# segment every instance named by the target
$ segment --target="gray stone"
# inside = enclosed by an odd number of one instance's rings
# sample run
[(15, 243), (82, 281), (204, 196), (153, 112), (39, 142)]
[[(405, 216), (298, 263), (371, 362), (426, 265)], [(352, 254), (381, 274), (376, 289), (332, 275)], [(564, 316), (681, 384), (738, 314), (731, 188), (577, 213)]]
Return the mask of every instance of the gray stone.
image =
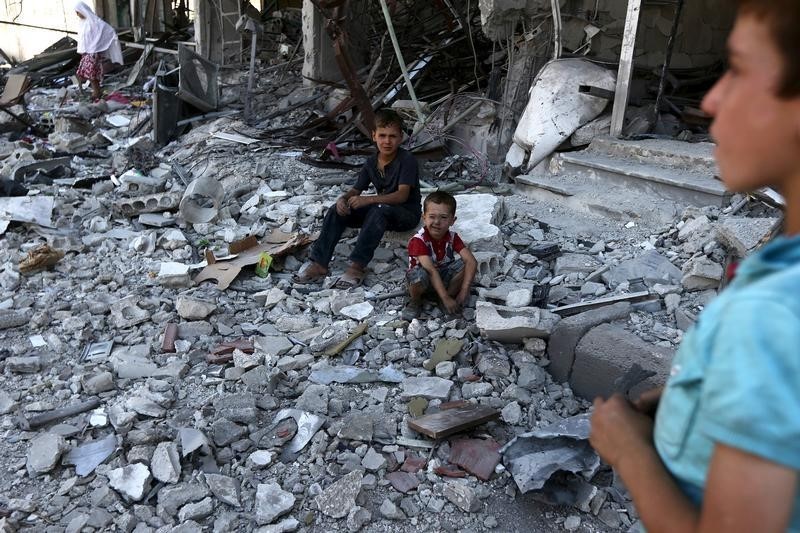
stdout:
[(151, 459), (151, 471), (154, 478), (159, 481), (166, 483), (175, 483), (180, 479), (181, 471), (181, 464), (176, 443), (167, 442), (163, 442), (158, 444)]
[(743, 258), (760, 243), (770, 235), (780, 221), (776, 218), (728, 217), (720, 219), (715, 227), (715, 239), (738, 257)]
[(113, 376), (111, 372), (105, 371), (83, 380), (82, 383), (84, 390), (89, 394), (95, 395), (100, 393), (109, 391), (115, 388)]
[(127, 409), (142, 415), (154, 418), (163, 418), (166, 413), (165, 409), (153, 401), (142, 397), (136, 396), (128, 399), (125, 404)]
[(565, 530), (570, 531), (575, 531), (580, 527), (581, 523), (581, 518), (576, 515), (569, 515), (564, 521), (563, 525)]
[(296, 401), (295, 408), (324, 415), (328, 414), (329, 387), (317, 384), (311, 384), (306, 387), (303, 393)]
[(345, 419), (343, 424), (337, 435), (341, 439), (368, 442), (372, 441), (374, 429), (374, 424), (373, 419), (370, 415), (357, 412), (351, 412)]
[(339, 311), (340, 314), (349, 318), (359, 321), (363, 320), (371, 314), (374, 308), (369, 302), (361, 302), (356, 304), (350, 305), (343, 308)]
[(347, 516), (346, 523), (347, 530), (351, 533), (356, 533), (359, 531), (372, 520), (372, 516), (371, 512), (364, 508), (356, 506), (351, 509)]
[(279, 517), (291, 511), (295, 503), (296, 497), (289, 492), (284, 491), (276, 482), (271, 481), (267, 483), (259, 484), (257, 488), (255, 503), (254, 508), (256, 522), (260, 525), (270, 524)]
[(366, 470), (375, 472), (386, 466), (387, 462), (384, 456), (376, 451), (370, 447), (361, 462), (361, 464)]
[(635, 364), (646, 370), (656, 372), (654, 376), (633, 387), (630, 395), (635, 396), (643, 391), (663, 385), (668, 377), (671, 360), (674, 354), (673, 350), (653, 345), (645, 342), (637, 336), (621, 328), (608, 324), (602, 324), (589, 331), (578, 344), (575, 350), (575, 359), (569, 383), (576, 394), (590, 401), (599, 396), (607, 397), (615, 392), (614, 382), (625, 374)]
[(501, 416), (503, 420), (507, 423), (512, 425), (516, 425), (520, 423), (522, 416), (522, 410), (519, 404), (515, 401), (506, 405), (501, 411)]
[(213, 500), (209, 497), (207, 497), (195, 503), (188, 503), (181, 508), (178, 513), (178, 519), (183, 522), (190, 520), (201, 520), (211, 515), (214, 510), (214, 505)]
[(681, 299), (680, 295), (672, 293), (673, 294), (667, 294), (664, 298), (665, 309), (669, 313), (673, 313), (678, 307), (680, 303)]
[(255, 530), (255, 533), (287, 533), (297, 531), (300, 525), (299, 521), (293, 517), (289, 517), (275, 524), (263, 526)]
[(707, 216), (703, 215), (687, 221), (683, 224), (678, 233), (678, 238), (682, 241), (687, 241), (696, 240), (708, 236), (713, 229)]
[(0, 389), (0, 415), (4, 415), (9, 413), (15, 409), (18, 404), (6, 391)]
[(680, 282), (686, 290), (693, 291), (717, 288), (724, 274), (723, 267), (704, 256), (700, 256), (689, 261), (684, 265), (683, 270), (684, 275)]
[(631, 279), (642, 278), (647, 285), (676, 283), (681, 277), (681, 271), (665, 257), (654, 250), (648, 250), (634, 258), (623, 262), (603, 273), (602, 280), (613, 288)]
[(527, 338), (547, 338), (560, 319), (558, 315), (546, 310), (537, 308), (513, 308), (502, 306), (497, 306), (487, 302), (478, 302), (476, 312), (476, 323), (485, 338), (505, 343), (520, 343)]
[(628, 302), (621, 302), (611, 305), (602, 307), (565, 318), (556, 325), (550, 337), (548, 345), (548, 356), (550, 360), (548, 370), (557, 383), (563, 383), (568, 381), (575, 357), (575, 348), (582, 337), (591, 329), (601, 324), (629, 317), (632, 305)]
[(170, 516), (176, 515), (179, 509), (187, 503), (201, 500), (209, 495), (209, 491), (205, 486), (198, 483), (185, 483), (172, 486), (165, 486), (158, 491), (158, 505), (164, 509)]
[(540, 390), (544, 386), (546, 378), (545, 371), (543, 368), (538, 365), (533, 363), (524, 363), (519, 366), (519, 372), (517, 380), (517, 384), (518, 386), (533, 392)]
[(481, 506), (478, 496), (473, 489), (464, 483), (452, 481), (449, 481), (444, 484), (443, 495), (452, 503), (461, 509), (466, 512), (475, 512), (479, 510)]
[(258, 412), (257, 410), (255, 396), (249, 393), (241, 393), (237, 394), (228, 394), (218, 397), (214, 402), (214, 407), (218, 416), (225, 418), (231, 421), (248, 424), (256, 421)]
[(452, 381), (436, 377), (410, 377), (403, 380), (401, 398), (406, 399), (417, 397), (422, 397), (428, 399), (437, 399), (444, 400), (448, 399), (453, 383)]
[(216, 421), (211, 425), (212, 434), (212, 438), (218, 446), (226, 446), (243, 437), (247, 432), (247, 428), (234, 423), (229, 420), (223, 418)]
[(49, 472), (57, 465), (61, 456), (68, 448), (66, 441), (62, 436), (51, 433), (45, 433), (38, 436), (32, 440), (28, 451), (26, 464), (28, 471), (31, 475), (41, 474)]
[(27, 356), (25, 357), (8, 357), (5, 361), (5, 367), (10, 371), (14, 373), (37, 373), (41, 369), (42, 363), (40, 356)]
[(435, 370), (435, 375), (440, 378), (447, 379), (451, 377), (455, 371), (456, 367), (455, 362), (451, 361), (442, 361), (436, 365)]
[(573, 273), (582, 273), (589, 274), (598, 268), (603, 264), (595, 257), (587, 254), (571, 253), (564, 253), (556, 259), (554, 271), (555, 276)]
[(492, 395), (493, 387), (490, 383), (482, 382), (476, 382), (472, 383), (465, 383), (462, 387), (462, 398), (467, 399), (475, 398)]
[(262, 468), (272, 463), (273, 457), (273, 453), (267, 450), (257, 450), (248, 456), (247, 462), (255, 467)]
[(188, 322), (183, 322), (178, 325), (178, 338), (186, 340), (194, 340), (194, 339), (207, 337), (213, 334), (213, 327), (208, 321), (190, 321)]
[(135, 463), (124, 467), (115, 469), (108, 472), (109, 485), (122, 495), (126, 500), (133, 501), (140, 501), (144, 496), (149, 487), (151, 476), (149, 469), (146, 465), (139, 463)]
[(294, 345), (285, 335), (270, 335), (268, 336), (259, 336), (254, 338), (254, 346), (257, 351), (268, 356), (277, 357), (282, 355), (291, 350)]
[(238, 480), (227, 476), (216, 474), (205, 474), (205, 480), (214, 496), (222, 502), (234, 507), (240, 507), (239, 493), (240, 491), (240, 484)]
[(363, 473), (359, 470), (354, 470), (333, 483), (317, 496), (315, 500), (317, 507), (321, 513), (332, 518), (341, 518), (346, 516), (356, 505), (355, 501), (361, 489), (361, 484), (363, 477)]
[(403, 520), (407, 518), (403, 511), (389, 499), (385, 498), (380, 506), (379, 511), (383, 517), (392, 520)]
[(179, 296), (175, 305), (178, 315), (187, 320), (203, 320), (216, 310), (216, 305), (208, 302), (186, 296)]
[(246, 370), (254, 368), (262, 364), (264, 359), (264, 355), (258, 352), (248, 353), (235, 349), (233, 353), (233, 359), (234, 367), (239, 369)]

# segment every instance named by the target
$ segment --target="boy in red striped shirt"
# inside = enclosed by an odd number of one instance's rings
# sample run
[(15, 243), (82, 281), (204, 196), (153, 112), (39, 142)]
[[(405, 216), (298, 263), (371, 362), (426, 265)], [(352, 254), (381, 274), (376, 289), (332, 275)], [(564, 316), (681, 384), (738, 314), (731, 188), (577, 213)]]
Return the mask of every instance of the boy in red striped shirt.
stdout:
[(427, 292), (435, 291), (447, 313), (457, 313), (467, 300), (477, 268), (477, 261), (456, 232), (451, 229), (456, 220), (456, 200), (451, 194), (437, 190), (426, 197), (423, 207), (423, 226), (408, 242), (409, 266), (406, 276), (410, 299), (402, 311), (402, 318), (409, 321), (421, 314), (423, 296)]

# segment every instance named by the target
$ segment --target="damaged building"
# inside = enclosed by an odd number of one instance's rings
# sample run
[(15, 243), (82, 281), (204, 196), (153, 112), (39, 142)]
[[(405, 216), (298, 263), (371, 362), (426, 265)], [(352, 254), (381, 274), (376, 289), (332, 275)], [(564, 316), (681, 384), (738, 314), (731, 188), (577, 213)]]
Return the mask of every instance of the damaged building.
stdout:
[[(106, 66), (102, 98), (94, 103), (73, 77), (78, 61), (72, 1), (21, 1), (0, 4), (0, 384), (1, 463), (0, 531), (228, 532), (232, 531), (628, 531), (641, 525), (627, 491), (588, 445), (590, 401), (617, 392), (632, 396), (665, 382), (674, 351), (700, 311), (726, 285), (731, 267), (780, 231), (782, 198), (773, 190), (731, 196), (720, 182), (700, 98), (724, 71), (725, 41), (735, 13), (725, 0), (377, 0), (97, 0), (91, 7), (117, 31), (125, 64)], [(374, 112), (389, 106), (406, 118), (405, 146), (419, 160), (421, 192), (449, 191), (458, 199), (456, 230), (474, 252), (479, 271), (463, 313), (453, 317), (429, 301), (419, 319), (402, 320), (409, 233), (386, 233), (361, 287), (343, 291), (334, 285), (356, 240), (352, 231), (338, 244), (329, 277), (320, 285), (297, 285), (292, 279), (319, 233), (324, 214), (350, 186), (373, 147)]]

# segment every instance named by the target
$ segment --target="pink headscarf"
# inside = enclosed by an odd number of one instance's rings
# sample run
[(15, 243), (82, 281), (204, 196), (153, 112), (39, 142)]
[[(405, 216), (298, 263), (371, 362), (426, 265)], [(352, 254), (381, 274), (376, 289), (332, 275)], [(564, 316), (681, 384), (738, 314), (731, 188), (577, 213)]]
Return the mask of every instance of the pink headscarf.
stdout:
[(77, 52), (81, 54), (106, 53), (113, 63), (123, 64), (123, 59), (120, 44), (115, 30), (107, 23), (97, 16), (89, 6), (82, 0), (75, 3), (74, 9), (84, 17), (80, 22), (77, 38)]

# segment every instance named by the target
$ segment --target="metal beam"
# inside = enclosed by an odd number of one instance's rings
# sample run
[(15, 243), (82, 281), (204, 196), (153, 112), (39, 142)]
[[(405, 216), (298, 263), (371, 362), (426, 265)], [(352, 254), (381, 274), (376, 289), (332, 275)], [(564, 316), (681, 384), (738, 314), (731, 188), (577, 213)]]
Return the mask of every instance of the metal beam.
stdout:
[(630, 89), (630, 85), (633, 68), (633, 58), (642, 0), (628, 0), (628, 6), (619, 64), (610, 132), (613, 137), (621, 136)]

